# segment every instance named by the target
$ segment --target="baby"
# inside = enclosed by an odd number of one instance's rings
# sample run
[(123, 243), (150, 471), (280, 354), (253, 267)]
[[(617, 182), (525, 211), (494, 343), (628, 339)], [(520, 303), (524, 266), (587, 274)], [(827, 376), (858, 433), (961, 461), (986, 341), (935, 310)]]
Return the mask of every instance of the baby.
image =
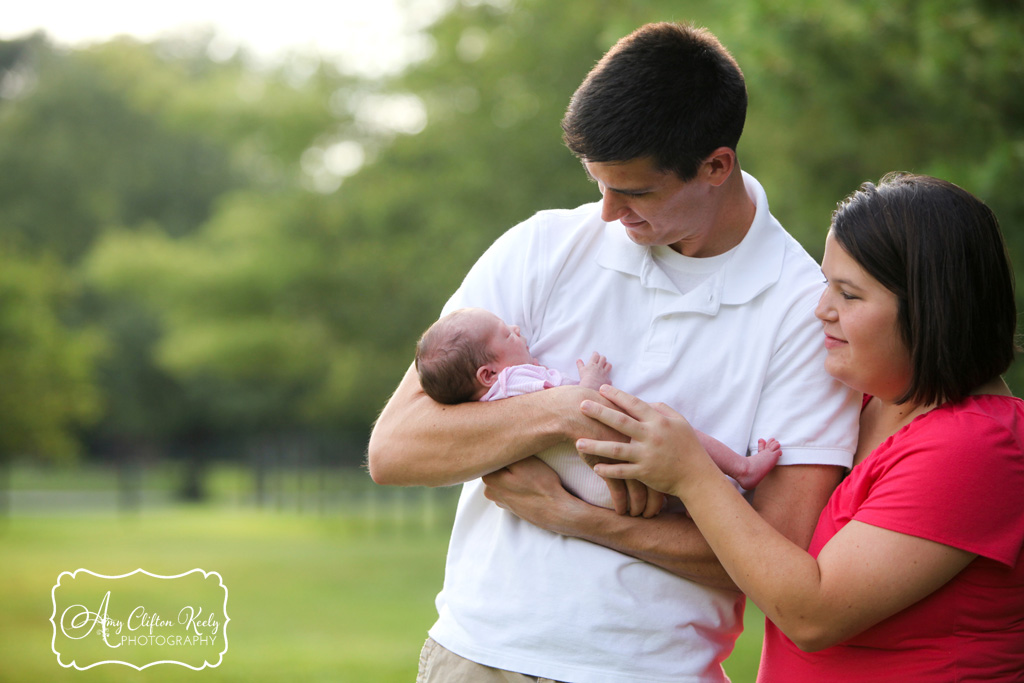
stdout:
[[(415, 364), (424, 392), (437, 402), (448, 404), (501, 399), (567, 384), (575, 384), (594, 389), (609, 383), (612, 366), (605, 357), (595, 352), (587, 363), (577, 359), (579, 382), (556, 371), (542, 366), (530, 354), (528, 345), (518, 326), (508, 324), (490, 312), (479, 308), (458, 309), (441, 318), (423, 334), (417, 345)], [(776, 440), (759, 440), (757, 454), (743, 457), (712, 437), (697, 430), (697, 436), (719, 468), (748, 490), (754, 488), (775, 465), (781, 454), (781, 447)], [(565, 487), (579, 497), (593, 504), (612, 508), (611, 496), (603, 480), (580, 458), (570, 443), (546, 450), (537, 455), (558, 473)]]

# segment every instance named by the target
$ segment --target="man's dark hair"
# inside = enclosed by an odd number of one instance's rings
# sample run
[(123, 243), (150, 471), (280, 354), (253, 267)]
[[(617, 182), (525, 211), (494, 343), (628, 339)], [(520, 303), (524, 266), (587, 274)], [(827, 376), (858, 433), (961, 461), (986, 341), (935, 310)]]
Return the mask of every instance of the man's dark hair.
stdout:
[(735, 150), (744, 127), (748, 96), (741, 70), (726, 48), (706, 29), (675, 23), (647, 24), (617, 42), (594, 67), (572, 97), (562, 123), (564, 143), (584, 162), (623, 162), (650, 157), (658, 170), (674, 172), (682, 181), (693, 179), (702, 162), (716, 149), (724, 146)]
[(479, 368), (495, 360), (487, 345), (487, 340), (459, 327), (459, 319), (466, 312), (462, 308), (443, 317), (432, 325), (421, 337), (417, 344), (415, 364), (423, 390), (431, 398), (439, 403), (454, 404), (471, 401), (479, 388), (476, 382), (476, 373)]
[(1012, 269), (996, 216), (983, 202), (954, 184), (927, 176), (895, 173), (885, 176), (877, 186), (867, 183), (841, 203), (833, 214), (831, 231), (840, 246), (868, 273), (898, 297), (898, 329), (911, 355), (912, 382), (898, 402), (933, 403), (961, 400), (982, 384), (1008, 370), (1016, 349), (1016, 310)]

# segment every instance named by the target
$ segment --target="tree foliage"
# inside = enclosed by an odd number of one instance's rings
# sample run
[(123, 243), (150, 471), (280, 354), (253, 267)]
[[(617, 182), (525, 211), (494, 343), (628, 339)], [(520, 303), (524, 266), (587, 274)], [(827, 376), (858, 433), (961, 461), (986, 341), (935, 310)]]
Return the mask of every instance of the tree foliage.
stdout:
[(73, 456), (79, 451), (74, 429), (90, 423), (98, 414), (101, 399), (95, 387), (94, 364), (102, 348), (100, 338), (90, 330), (71, 330), (60, 321), (56, 314), (61, 302), (70, 295), (70, 283), (58, 264), (52, 261), (35, 261), (0, 250), (0, 374), (3, 380), (0, 396), (0, 465), (15, 455), (38, 454), (53, 458)]
[[(1024, 68), (1018, 54), (1024, 14), (1003, 3), (899, 0), (751, 0), (735, 3), (647, 1), (463, 0), (427, 30), (433, 52), (394, 78), (366, 81), (306, 54), (273, 66), (257, 65), (242, 51), (225, 60), (210, 57), (211, 34), (171, 38), (149, 44), (123, 39), (81, 50), (57, 50), (40, 35), (0, 46), (0, 244), (17, 245), (30, 265), (82, 283), (76, 298), (41, 298), (52, 317), (53, 348), (68, 348), (68, 368), (95, 363), (104, 415), (88, 436), (159, 440), (296, 428), (365, 430), (411, 360), (413, 344), (478, 255), (504, 230), (540, 209), (571, 206), (598, 198), (576, 160), (561, 144), (560, 117), (582, 76), (615, 40), (648, 20), (689, 20), (710, 27), (733, 52), (747, 77), (751, 109), (738, 157), (765, 186), (774, 212), (811, 252), (820, 255), (831, 209), (861, 183), (897, 169), (935, 174), (957, 182), (994, 206), (1017, 262), (1024, 265), (1024, 200), (1017, 190), (1024, 176)], [(97, 361), (72, 341), (81, 326), (103, 329), (107, 352)], [(65, 410), (68, 423), (87, 417), (93, 409)], [(0, 329), (15, 329), (11, 314), (0, 308)], [(8, 367), (10, 350), (0, 345), (0, 367)]]

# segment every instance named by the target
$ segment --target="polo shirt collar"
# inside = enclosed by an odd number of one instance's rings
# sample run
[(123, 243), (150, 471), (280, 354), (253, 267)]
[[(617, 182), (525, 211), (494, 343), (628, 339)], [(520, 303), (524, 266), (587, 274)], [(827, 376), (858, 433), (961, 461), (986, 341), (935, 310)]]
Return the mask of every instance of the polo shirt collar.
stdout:
[[(679, 311), (691, 310), (714, 315), (721, 304), (738, 305), (748, 302), (779, 280), (784, 262), (787, 236), (781, 225), (770, 213), (765, 192), (756, 179), (743, 171), (746, 192), (755, 200), (756, 211), (752, 224), (747, 234), (720, 270), (693, 291), (679, 298)], [(606, 223), (597, 262), (602, 267), (638, 277), (644, 287), (675, 292), (674, 286), (655, 261), (650, 247), (638, 245), (630, 240), (619, 222)]]

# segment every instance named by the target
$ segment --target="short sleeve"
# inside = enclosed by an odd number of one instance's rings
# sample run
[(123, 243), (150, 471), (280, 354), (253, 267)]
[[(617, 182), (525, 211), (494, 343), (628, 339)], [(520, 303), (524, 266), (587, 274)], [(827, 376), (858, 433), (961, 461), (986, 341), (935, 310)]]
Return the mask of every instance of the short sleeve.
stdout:
[(1024, 464), (1019, 431), (1004, 421), (977, 412), (950, 409), (917, 427), (913, 424), (881, 447), (886, 449), (872, 466), (880, 469), (864, 503), (854, 517), (857, 521), (934, 541), (984, 556), (1012, 567), (1019, 556), (1024, 538)]
[(536, 239), (539, 216), (534, 217), (510, 229), (496, 240), (480, 257), (467, 274), (460, 286), (453, 294), (444, 307), (443, 315), (460, 308), (477, 307), (490, 311), (508, 323), (519, 325), (527, 338), (532, 338), (534, 311), (538, 294), (544, 290), (544, 273), (529, 266), (536, 261), (535, 250), (539, 248)]
[(848, 388), (823, 371), (826, 354), (820, 322), (812, 313), (820, 295), (820, 284), (805, 277), (801, 293), (781, 322), (777, 347), (774, 351), (762, 388), (755, 421), (752, 427), (750, 451), (756, 450), (756, 438), (776, 437), (783, 445), (783, 452), (778, 465), (792, 465), (811, 464), (850, 467), (856, 447), (857, 429), (862, 395)]

